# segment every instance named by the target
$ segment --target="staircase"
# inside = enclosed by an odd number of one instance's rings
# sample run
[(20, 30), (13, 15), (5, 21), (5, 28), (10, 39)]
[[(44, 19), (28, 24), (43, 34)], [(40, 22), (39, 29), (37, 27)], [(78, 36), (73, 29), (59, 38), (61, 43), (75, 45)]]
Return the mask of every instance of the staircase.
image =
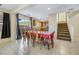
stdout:
[(57, 38), (61, 40), (64, 40), (71, 41), (70, 33), (69, 32), (68, 28), (67, 23), (59, 23), (58, 26), (58, 31)]

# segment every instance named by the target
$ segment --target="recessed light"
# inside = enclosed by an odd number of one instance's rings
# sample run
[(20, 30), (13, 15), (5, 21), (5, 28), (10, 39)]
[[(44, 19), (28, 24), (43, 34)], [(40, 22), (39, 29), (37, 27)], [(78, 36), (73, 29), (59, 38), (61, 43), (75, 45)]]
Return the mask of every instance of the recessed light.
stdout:
[(49, 11), (51, 8), (48, 8)]

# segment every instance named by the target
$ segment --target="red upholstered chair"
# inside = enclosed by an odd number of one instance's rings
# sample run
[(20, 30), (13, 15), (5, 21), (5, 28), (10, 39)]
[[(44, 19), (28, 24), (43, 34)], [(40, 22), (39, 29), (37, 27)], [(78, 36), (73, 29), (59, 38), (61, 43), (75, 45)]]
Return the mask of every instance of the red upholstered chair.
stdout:
[(36, 33), (32, 32), (31, 35), (32, 42), (33, 44), (33, 48), (35, 46), (36, 40)]
[(38, 38), (40, 38), (40, 34), (38, 32)]
[(53, 43), (54, 35), (55, 32), (54, 32), (52, 33), (51, 34), (46, 36), (46, 37), (48, 40), (47, 44), (48, 48), (49, 50), (51, 45), (53, 49), (54, 45), (54, 41)]
[(23, 39), (25, 40), (26, 39), (26, 35), (24, 31), (23, 30), (22, 36), (23, 34)]
[(38, 33), (38, 39), (37, 43), (40, 44), (41, 35), (42, 34)]
[(30, 32), (26, 31), (26, 36), (29, 40), (30, 36)]
[(44, 46), (46, 46), (47, 42), (48, 38), (47, 40), (47, 35), (45, 33), (43, 36), (44, 40), (43, 41)]

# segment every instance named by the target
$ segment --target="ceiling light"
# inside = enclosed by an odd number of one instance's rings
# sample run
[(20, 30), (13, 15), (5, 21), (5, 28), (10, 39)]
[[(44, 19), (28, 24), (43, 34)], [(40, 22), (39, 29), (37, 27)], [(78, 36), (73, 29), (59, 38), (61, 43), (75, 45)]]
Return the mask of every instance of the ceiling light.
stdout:
[(51, 8), (48, 8), (49, 11)]

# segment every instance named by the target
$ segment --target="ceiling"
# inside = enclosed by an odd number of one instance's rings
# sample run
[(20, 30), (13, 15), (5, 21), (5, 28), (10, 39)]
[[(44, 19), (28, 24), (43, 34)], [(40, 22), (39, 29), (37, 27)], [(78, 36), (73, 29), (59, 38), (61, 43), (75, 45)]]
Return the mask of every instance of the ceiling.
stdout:
[(22, 5), (20, 4), (2, 4), (0, 7), (0, 9), (3, 9), (11, 11), (17, 8), (18, 7)]
[[(48, 14), (52, 13), (56, 13), (65, 11), (74, 10), (79, 10), (79, 4), (74, 4), (76, 5), (72, 4), (37, 4), (39, 5), (35, 5), (29, 8), (26, 8), (18, 12), (22, 14), (31, 16), (36, 17), (43, 18), (48, 17)], [(50, 10), (47, 9), (50, 8)]]
[[(48, 17), (48, 14), (52, 13), (56, 13), (64, 11), (75, 10), (79, 10), (79, 4), (37, 4), (39, 5), (35, 4), (36, 5), (32, 4), (31, 5), (31, 6), (24, 8), (18, 11), (18, 13), (24, 14), (24, 15), (36, 17), (40, 18), (44, 18)], [(13, 10), (17, 9), (18, 7), (22, 5), (23, 4), (2, 4), (2, 6), (0, 6), (0, 10), (1, 8), (12, 11)], [(50, 10), (47, 9), (50, 8)]]
[[(61, 5), (54, 5), (44, 4), (41, 4), (37, 5), (32, 6), (34, 7), (23, 9), (25, 10), (21, 10), (19, 13), (27, 15), (30, 15), (35, 17), (39, 17), (44, 18), (42, 17), (47, 17), (47, 15), (53, 11), (56, 12), (54, 10), (60, 6)], [(51, 10), (48, 10), (48, 8), (51, 8)]]

